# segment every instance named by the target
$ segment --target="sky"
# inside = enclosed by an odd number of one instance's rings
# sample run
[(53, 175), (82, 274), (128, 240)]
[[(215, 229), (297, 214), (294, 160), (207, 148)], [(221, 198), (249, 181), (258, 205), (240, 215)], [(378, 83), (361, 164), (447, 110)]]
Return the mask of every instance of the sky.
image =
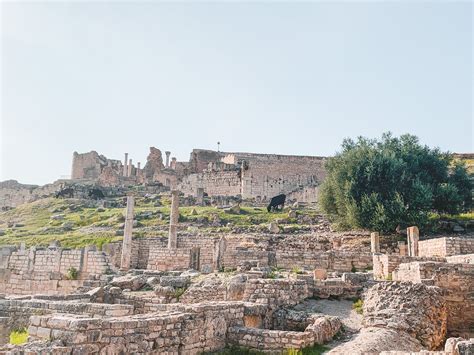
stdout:
[(336, 153), (345, 137), (380, 137), (383, 132), (390, 131), (397, 135), (408, 133), (417, 135), (422, 143), (450, 152), (474, 152), (473, 103), (473, 4), (469, 1), (270, 2), (66, 2), (49, 1), (45, 2), (1, 2), (0, 180), (15, 179), (24, 183), (44, 184), (70, 175), (73, 152), (97, 151), (109, 158), (122, 159), (125, 151), (134, 162), (145, 162), (150, 146), (169, 151), (181, 161), (187, 161), (193, 148), (216, 149), (218, 140), (222, 151), (231, 151), (328, 156)]

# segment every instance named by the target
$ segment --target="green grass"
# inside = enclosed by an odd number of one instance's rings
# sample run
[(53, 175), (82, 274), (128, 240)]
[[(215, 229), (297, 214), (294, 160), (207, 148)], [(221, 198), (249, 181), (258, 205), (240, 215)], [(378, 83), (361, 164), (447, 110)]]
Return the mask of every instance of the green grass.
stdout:
[[(124, 207), (99, 209), (90, 201), (75, 199), (66, 199), (47, 198), (22, 205), (8, 211), (0, 211), (0, 229), (4, 235), (0, 236), (0, 245), (25, 243), (27, 247), (34, 246), (47, 246), (54, 241), (59, 241), (64, 248), (78, 248), (88, 245), (96, 245), (100, 250), (104, 244), (121, 240), (124, 220)], [(266, 231), (270, 222), (279, 219), (286, 220), (282, 226), (290, 231), (307, 230), (308, 226), (297, 224), (296, 219), (288, 218), (288, 212), (268, 213), (265, 208), (241, 206), (241, 214), (227, 214), (224, 210), (209, 206), (185, 206), (180, 208), (180, 221), (183, 229), (190, 225), (197, 226), (200, 233), (227, 233), (234, 227), (240, 227), (248, 231)], [(138, 225), (133, 232), (134, 237), (147, 237), (166, 236), (168, 228), (170, 209), (168, 196), (159, 196), (158, 199), (153, 199), (137, 198), (134, 210)], [(297, 212), (313, 217), (318, 214), (317, 210), (309, 208)], [(219, 226), (209, 225), (216, 217), (221, 221)], [(63, 215), (63, 219), (51, 219), (55, 215)], [(145, 218), (145, 212), (151, 213), (151, 217)], [(198, 214), (191, 214), (194, 208)], [(13, 228), (12, 224), (21, 224)], [(71, 227), (65, 229), (64, 224)], [(159, 200), (159, 207), (155, 206)], [(117, 201), (123, 200), (117, 197)]]
[(301, 270), (302, 269), (296, 266), (294, 266), (291, 271), (292, 273), (297, 274), (303, 274), (303, 271)]
[(255, 350), (246, 348), (233, 345), (229, 346), (227, 346), (223, 349), (216, 352), (206, 352), (202, 354), (205, 355), (211, 355), (209, 354), (218, 355), (262, 355), (265, 353)]
[(17, 345), (19, 345), (27, 342), (28, 336), (28, 332), (26, 329), (23, 329), (19, 330), (15, 330), (10, 333), (10, 344)]
[(329, 350), (329, 348), (323, 345), (319, 344), (315, 344), (315, 345), (298, 350), (294, 349), (289, 349), (282, 354), (287, 355), (320, 355)]
[[(262, 355), (266, 353), (260, 351), (238, 346), (232, 345), (233, 346), (228, 346), (221, 350), (216, 352), (211, 352), (203, 353), (203, 355), (207, 355), (211, 354), (216, 355)], [(296, 349), (290, 349), (282, 351), (280, 355), (320, 355), (329, 350), (329, 348), (323, 345), (315, 344), (315, 345), (298, 350)]]

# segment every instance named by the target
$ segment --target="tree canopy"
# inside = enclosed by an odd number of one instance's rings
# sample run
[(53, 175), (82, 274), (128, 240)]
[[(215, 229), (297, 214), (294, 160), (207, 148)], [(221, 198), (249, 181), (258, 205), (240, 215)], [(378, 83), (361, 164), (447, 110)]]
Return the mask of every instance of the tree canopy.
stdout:
[(320, 194), (320, 204), (323, 211), (342, 228), (365, 228), (382, 232), (390, 232), (395, 230), (397, 226), (405, 227), (411, 225), (417, 225), (422, 228), (427, 224), (429, 211), (452, 214), (468, 210), (472, 207), (472, 189), (470, 177), (465, 167), (459, 162), (453, 163), (451, 155), (420, 144), (416, 136), (406, 134), (396, 138), (390, 133), (385, 133), (380, 140), (359, 137), (357, 141), (345, 139), (342, 145), (342, 151), (326, 162), (327, 176), (321, 187)]

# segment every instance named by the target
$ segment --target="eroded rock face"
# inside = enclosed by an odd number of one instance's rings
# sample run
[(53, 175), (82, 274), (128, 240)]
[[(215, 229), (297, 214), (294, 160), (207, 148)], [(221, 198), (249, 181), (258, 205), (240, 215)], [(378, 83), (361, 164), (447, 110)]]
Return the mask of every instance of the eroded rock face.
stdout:
[(383, 327), (405, 332), (415, 337), (422, 345), (428, 349), (433, 350), (442, 344), (446, 335), (447, 327), (447, 307), (441, 295), (441, 291), (439, 288), (427, 286), (422, 284), (388, 282), (377, 284), (368, 290), (364, 303), (364, 323), (365, 327)]
[(364, 318), (363, 322), (364, 327), (354, 340), (334, 348), (329, 354), (376, 354), (385, 351), (417, 352), (424, 349), (435, 350), (442, 344), (446, 335), (447, 325), (447, 308), (439, 288), (407, 282), (382, 282), (373, 286), (367, 291), (363, 308)]

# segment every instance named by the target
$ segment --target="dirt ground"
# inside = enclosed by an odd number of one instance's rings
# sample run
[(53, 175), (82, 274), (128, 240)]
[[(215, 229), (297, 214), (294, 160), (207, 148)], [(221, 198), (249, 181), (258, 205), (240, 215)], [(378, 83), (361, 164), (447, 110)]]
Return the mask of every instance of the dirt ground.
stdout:
[(331, 342), (324, 345), (331, 349), (354, 338), (362, 327), (362, 316), (352, 309), (353, 302), (349, 300), (307, 300), (294, 307), (294, 309), (313, 313), (320, 313), (340, 317), (344, 327), (343, 332)]

